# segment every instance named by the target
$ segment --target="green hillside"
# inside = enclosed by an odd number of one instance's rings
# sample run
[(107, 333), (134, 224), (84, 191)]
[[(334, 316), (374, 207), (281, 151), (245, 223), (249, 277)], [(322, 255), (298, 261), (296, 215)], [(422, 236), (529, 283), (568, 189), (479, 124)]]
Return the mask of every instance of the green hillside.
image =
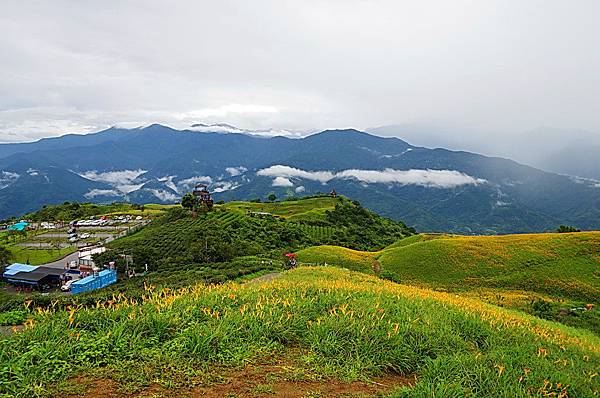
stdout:
[[(600, 232), (583, 232), (568, 234), (536, 234), (477, 237), (438, 235), (417, 235), (400, 240), (380, 251), (371, 252), (350, 250), (344, 247), (330, 246), (311, 247), (297, 252), (300, 263), (335, 265), (370, 274), (377, 274), (384, 278), (420, 286), (450, 291), (498, 305), (518, 309), (548, 319), (600, 333)], [(579, 310), (588, 303), (596, 304), (591, 311)]]
[(381, 248), (403, 237), (410, 236), (413, 232), (402, 223), (383, 218), (363, 208), (357, 203), (344, 198), (318, 197), (285, 202), (265, 203), (235, 202), (216, 206), (212, 212), (194, 214), (182, 208), (169, 209), (160, 217), (138, 232), (117, 240), (108, 246), (114, 250), (101, 259), (106, 260), (115, 253), (125, 253), (132, 256), (137, 264), (148, 264), (151, 271), (178, 268), (193, 268), (205, 263), (228, 261), (241, 256), (257, 256), (271, 260), (280, 260), (285, 252), (325, 243), (370, 250)]
[(572, 234), (540, 234), (512, 235), (492, 237), (442, 237), (402, 247), (385, 250), (377, 257), (383, 268), (397, 273), (406, 281), (422, 282), (431, 285), (452, 287), (475, 286), (498, 287), (533, 291), (585, 300), (597, 300), (600, 296), (600, 233), (594, 232)]
[(270, 282), (235, 284), (207, 287), (202, 285), (180, 290), (148, 290), (142, 299), (136, 301), (120, 295), (109, 302), (87, 308), (66, 310), (30, 311), (25, 329), (0, 340), (1, 395), (20, 397), (63, 395), (73, 389), (73, 380), (82, 380), (78, 390), (88, 397), (133, 394), (145, 396), (330, 396), (353, 394), (388, 397), (505, 397), (548, 396), (591, 397), (598, 391), (596, 373), (600, 365), (600, 340), (594, 335), (454, 295), (381, 281), (371, 276), (330, 267), (291, 270)]
[[(600, 360), (600, 232), (472, 237), (415, 233), (404, 224), (381, 217), (346, 198), (321, 197), (270, 203), (236, 202), (216, 205), (212, 212), (191, 211), (180, 206), (160, 206), (136, 209), (107, 205), (103, 212), (153, 212), (153, 220), (143, 228), (108, 244), (109, 251), (94, 257), (99, 264), (116, 260), (120, 279), (114, 286), (84, 294), (17, 294), (3, 287), (0, 291), (0, 397), (102, 396), (189, 397), (337, 397), (341, 396), (418, 397), (585, 397), (597, 395)], [(130, 257), (137, 272), (148, 265), (149, 273), (133, 278), (123, 278), (124, 254)], [(295, 251), (302, 265), (320, 265), (287, 270), (285, 253)], [(50, 213), (82, 210), (67, 203)], [(581, 308), (588, 303), (597, 305), (591, 309)]]
[(334, 198), (327, 196), (322, 197), (304, 198), (297, 200), (288, 200), (280, 202), (248, 202), (234, 201), (226, 203), (221, 207), (227, 210), (243, 212), (264, 212), (272, 214), (276, 216), (285, 218), (291, 221), (324, 221), (326, 211), (330, 211), (334, 210), (336, 203), (340, 203), (340, 198)]
[(420, 284), (440, 288), (463, 289), (477, 287), (493, 287), (519, 289), (584, 300), (597, 300), (600, 295), (600, 232), (583, 232), (567, 234), (535, 234), (476, 237), (437, 235), (419, 235), (405, 239), (376, 252), (355, 252), (339, 247), (324, 246), (305, 249), (298, 252), (300, 261), (310, 263), (343, 264), (349, 268), (371, 273), (374, 261), (378, 263), (382, 269), (396, 273), (407, 283)]

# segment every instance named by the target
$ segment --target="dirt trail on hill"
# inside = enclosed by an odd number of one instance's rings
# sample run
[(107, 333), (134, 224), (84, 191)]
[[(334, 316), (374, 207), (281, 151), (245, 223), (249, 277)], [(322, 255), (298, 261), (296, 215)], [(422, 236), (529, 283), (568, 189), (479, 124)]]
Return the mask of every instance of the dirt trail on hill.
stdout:
[[(170, 398), (180, 397), (197, 398), (221, 398), (225, 397), (264, 398), (268, 397), (281, 398), (294, 398), (317, 397), (321, 398), (354, 397), (374, 397), (379, 396), (383, 393), (389, 393), (402, 386), (412, 387), (416, 382), (415, 376), (407, 376), (395, 374), (391, 374), (368, 381), (343, 382), (336, 379), (324, 379), (316, 380), (298, 369), (282, 363), (274, 365), (248, 365), (242, 368), (234, 369), (214, 367), (215, 379), (191, 388), (170, 389), (154, 384), (136, 393), (129, 393), (120, 389), (118, 383), (109, 379), (85, 380), (78, 379), (86, 386), (82, 389), (85, 393), (77, 396), (87, 398), (115, 398), (119, 397)], [(68, 398), (74, 398), (74, 395), (67, 395)]]
[(247, 283), (260, 283), (272, 281), (280, 276), (281, 272), (272, 272), (274, 273), (270, 273), (259, 276), (248, 281)]

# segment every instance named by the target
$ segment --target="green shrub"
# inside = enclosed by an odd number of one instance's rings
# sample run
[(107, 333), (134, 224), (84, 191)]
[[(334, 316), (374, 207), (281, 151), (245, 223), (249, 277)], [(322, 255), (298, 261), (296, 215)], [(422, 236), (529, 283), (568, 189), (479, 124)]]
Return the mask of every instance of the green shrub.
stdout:
[(387, 270), (383, 270), (379, 275), (380, 279), (388, 280), (397, 283), (401, 283), (401, 277), (396, 273), (392, 271)]
[(22, 324), (26, 320), (28, 316), (28, 312), (21, 310), (12, 310), (7, 312), (0, 312), (0, 326), (9, 326)]

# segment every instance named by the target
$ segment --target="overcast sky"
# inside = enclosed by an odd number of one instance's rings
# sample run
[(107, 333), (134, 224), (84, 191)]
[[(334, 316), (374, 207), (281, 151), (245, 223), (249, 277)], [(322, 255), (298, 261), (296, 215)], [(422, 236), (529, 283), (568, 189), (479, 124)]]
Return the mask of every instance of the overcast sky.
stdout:
[(262, 1), (11, 1), (3, 0), (0, 16), (0, 142), (21, 141), (71, 132), (84, 133), (115, 125), (133, 126), (156, 122), (182, 128), (194, 123), (226, 122), (246, 128), (290, 129), (304, 132), (336, 127), (364, 128), (393, 124), (442, 126), (446, 131), (462, 131), (466, 140), (498, 139), (504, 133), (525, 132), (542, 126), (600, 131), (600, 1), (505, 0), (407, 1), (286, 1), (282, 0)]

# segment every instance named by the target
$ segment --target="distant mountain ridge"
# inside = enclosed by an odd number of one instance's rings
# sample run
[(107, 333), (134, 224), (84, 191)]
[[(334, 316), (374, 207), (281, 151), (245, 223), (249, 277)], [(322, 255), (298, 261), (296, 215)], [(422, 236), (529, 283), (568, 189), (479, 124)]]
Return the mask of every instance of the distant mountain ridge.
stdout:
[(498, 233), (542, 231), (553, 229), (560, 224), (572, 224), (584, 229), (600, 229), (600, 183), (546, 172), (505, 159), (489, 157), (467, 152), (416, 147), (398, 138), (385, 138), (354, 130), (328, 130), (302, 138), (274, 137), (256, 137), (248, 134), (182, 130), (156, 124), (134, 129), (113, 128), (87, 135), (71, 135), (21, 144), (0, 144), (0, 218), (19, 215), (48, 204), (70, 200), (104, 202), (125, 200), (143, 203), (155, 202), (168, 203), (175, 202), (198, 182), (208, 183), (217, 200), (265, 198), (272, 191), (279, 197), (329, 191), (334, 188), (339, 192), (386, 216), (403, 220), (421, 230), (469, 233)]

